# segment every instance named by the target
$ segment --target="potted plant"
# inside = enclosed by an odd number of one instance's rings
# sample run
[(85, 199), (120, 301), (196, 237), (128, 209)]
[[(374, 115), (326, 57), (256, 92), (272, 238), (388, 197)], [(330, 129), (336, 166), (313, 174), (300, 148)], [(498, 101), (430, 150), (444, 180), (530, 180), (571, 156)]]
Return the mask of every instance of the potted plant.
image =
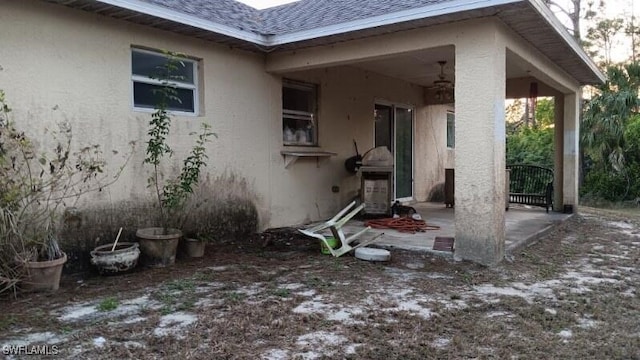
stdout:
[(56, 131), (50, 132), (54, 145), (53, 150), (48, 152), (39, 150), (30, 137), (16, 128), (16, 124), (9, 118), (10, 109), (5, 100), (4, 92), (0, 89), (0, 292), (13, 289), (21, 282), (24, 288), (38, 290), (58, 290), (62, 267), (67, 259), (58, 242), (58, 231), (62, 213), (65, 207), (78, 200), (81, 195), (108, 185), (117, 179), (119, 172), (110, 183), (102, 183), (103, 177), (98, 178), (105, 165), (99, 146), (95, 145), (82, 148), (77, 151), (72, 151), (72, 136), (71, 127), (66, 123), (59, 123)]
[(91, 262), (98, 270), (101, 275), (116, 274), (126, 272), (134, 268), (137, 264), (140, 255), (139, 244), (136, 242), (118, 242), (119, 239), (122, 233), (122, 227), (120, 227), (114, 243), (107, 244), (96, 247), (90, 254), (91, 256)]
[(194, 258), (198, 258), (204, 256), (206, 242), (204, 240), (198, 237), (186, 237), (184, 240), (184, 254), (189, 257)]
[(170, 132), (171, 122), (171, 115), (168, 109), (171, 101), (181, 101), (177, 96), (177, 91), (173, 82), (181, 80), (181, 76), (174, 75), (179, 66), (185, 66), (179, 59), (179, 55), (171, 52), (166, 52), (167, 62), (158, 67), (158, 74), (156, 78), (161, 83), (154, 91), (157, 101), (149, 123), (147, 147), (144, 163), (151, 165), (153, 169), (147, 183), (154, 189), (158, 215), (159, 226), (147, 228), (138, 229), (136, 233), (144, 261), (147, 265), (161, 267), (172, 265), (175, 261), (178, 244), (182, 234), (181, 230), (170, 227), (170, 220), (178, 216), (199, 180), (201, 168), (206, 166), (205, 160), (207, 159), (205, 144), (213, 134), (208, 124), (202, 123), (200, 132), (190, 153), (183, 161), (183, 165), (179, 174), (173, 178), (163, 178), (161, 171), (161, 163), (163, 159), (170, 158), (173, 152), (167, 142), (167, 138)]
[(60, 248), (57, 240), (53, 232), (49, 232), (46, 239), (38, 251), (34, 248), (24, 251), (15, 258), (23, 267), (25, 272), (21, 282), (23, 290), (44, 291), (49, 290), (54, 291), (58, 290), (63, 267), (67, 260), (67, 256)]

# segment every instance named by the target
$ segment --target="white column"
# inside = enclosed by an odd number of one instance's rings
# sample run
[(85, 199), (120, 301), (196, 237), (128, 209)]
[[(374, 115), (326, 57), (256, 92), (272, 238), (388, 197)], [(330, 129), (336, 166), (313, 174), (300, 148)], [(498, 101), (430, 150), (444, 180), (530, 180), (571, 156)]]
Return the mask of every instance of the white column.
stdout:
[(565, 138), (564, 127), (564, 103), (565, 99), (563, 94), (559, 94), (554, 97), (554, 185), (553, 211), (563, 211), (564, 199), (563, 195), (564, 185), (564, 142)]
[(575, 212), (577, 210), (579, 199), (578, 187), (579, 183), (579, 125), (580, 89), (575, 93), (564, 95), (564, 125), (563, 174), (563, 201), (564, 205), (572, 205)]
[(493, 23), (478, 29), (459, 38), (456, 44), (456, 77), (455, 92), (456, 106), (455, 145), (455, 258), (461, 260), (469, 260), (485, 265), (492, 265), (501, 261), (504, 256), (505, 226), (505, 101), (506, 81), (505, 66), (506, 49)]

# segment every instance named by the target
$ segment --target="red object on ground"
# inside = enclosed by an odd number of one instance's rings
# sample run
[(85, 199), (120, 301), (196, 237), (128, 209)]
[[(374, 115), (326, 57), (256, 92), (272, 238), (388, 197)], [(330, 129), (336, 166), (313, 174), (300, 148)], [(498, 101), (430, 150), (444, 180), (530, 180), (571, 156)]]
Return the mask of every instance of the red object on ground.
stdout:
[(375, 219), (365, 222), (365, 226), (369, 226), (372, 228), (381, 229), (388, 228), (396, 230), (405, 233), (409, 233), (424, 232), (428, 230), (438, 230), (441, 228), (438, 226), (429, 225), (423, 220), (417, 220), (412, 218), (406, 217), (401, 217), (397, 218), (389, 218)]

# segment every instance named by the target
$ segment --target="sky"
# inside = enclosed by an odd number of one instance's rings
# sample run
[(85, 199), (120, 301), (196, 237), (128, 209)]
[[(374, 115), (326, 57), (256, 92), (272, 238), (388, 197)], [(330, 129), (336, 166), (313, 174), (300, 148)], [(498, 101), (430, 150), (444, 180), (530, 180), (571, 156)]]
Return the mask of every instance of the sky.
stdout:
[(258, 9), (262, 9), (266, 8), (280, 5), (296, 1), (297, 0), (236, 0), (238, 1)]

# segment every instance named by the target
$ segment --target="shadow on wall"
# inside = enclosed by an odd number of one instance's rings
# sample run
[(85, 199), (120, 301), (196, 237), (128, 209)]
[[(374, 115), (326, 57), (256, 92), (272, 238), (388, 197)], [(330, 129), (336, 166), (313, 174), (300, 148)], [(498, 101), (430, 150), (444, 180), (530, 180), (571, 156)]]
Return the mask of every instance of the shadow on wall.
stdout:
[(434, 186), (429, 193), (427, 200), (430, 202), (444, 202), (445, 198), (444, 197), (444, 183), (439, 183)]
[[(257, 231), (259, 220), (256, 204), (258, 197), (244, 178), (238, 177), (232, 173), (226, 173), (212, 179), (208, 177), (202, 181), (187, 204), (182, 214), (173, 218), (170, 226), (182, 229), (185, 236), (206, 238), (212, 242), (221, 242), (240, 239)], [(70, 272), (90, 270), (90, 252), (98, 245), (113, 243), (121, 226), (123, 230), (119, 242), (136, 242), (135, 233), (138, 228), (158, 226), (155, 219), (157, 211), (155, 203), (151, 199), (144, 201), (127, 201), (80, 209), (71, 209), (65, 213), (63, 231), (60, 237), (60, 245), (70, 258), (64, 270)]]

